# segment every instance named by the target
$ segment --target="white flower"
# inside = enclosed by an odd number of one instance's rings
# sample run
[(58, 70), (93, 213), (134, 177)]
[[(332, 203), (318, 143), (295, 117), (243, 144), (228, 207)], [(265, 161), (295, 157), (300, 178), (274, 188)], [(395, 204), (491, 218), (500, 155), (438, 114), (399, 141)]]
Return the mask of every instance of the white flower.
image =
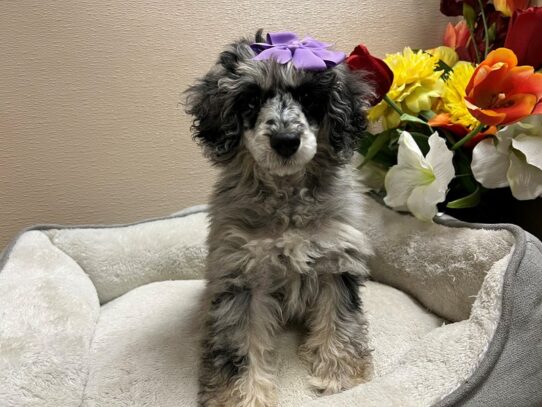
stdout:
[(425, 221), (431, 221), (437, 213), (437, 203), (444, 201), (448, 185), (455, 175), (454, 167), (452, 162), (453, 152), (447, 148), (445, 140), (435, 133), (429, 137), (430, 150), (425, 158), (410, 133), (404, 131), (399, 138), (398, 164), (390, 168), (385, 179), (385, 187), (388, 195), (383, 199), (387, 205), (396, 209), (403, 210), (407, 209), (418, 218)]
[(508, 126), (497, 132), (495, 138), (488, 138), (478, 143), (474, 149), (471, 167), (475, 177), (485, 188), (498, 188), (510, 186), (513, 196), (520, 200), (529, 200), (542, 196), (542, 115), (533, 115), (517, 123)]

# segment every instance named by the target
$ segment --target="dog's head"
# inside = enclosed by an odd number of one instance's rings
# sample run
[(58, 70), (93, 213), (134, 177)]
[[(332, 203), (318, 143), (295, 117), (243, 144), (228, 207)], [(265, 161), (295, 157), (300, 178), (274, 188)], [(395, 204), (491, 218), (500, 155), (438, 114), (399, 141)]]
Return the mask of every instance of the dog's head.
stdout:
[[(246, 149), (261, 168), (275, 175), (289, 175), (302, 170), (319, 151), (325, 152), (338, 163), (343, 163), (350, 159), (357, 140), (366, 127), (365, 111), (371, 90), (359, 72), (352, 73), (344, 63), (321, 71), (306, 71), (295, 68), (292, 63), (280, 64), (272, 60), (260, 61), (253, 60), (256, 54), (251, 47), (251, 42), (245, 39), (230, 45), (220, 56), (216, 64), (205, 76), (187, 90), (187, 112), (195, 117), (193, 124), (194, 138), (202, 145), (207, 156), (216, 164), (229, 163), (241, 150)], [(263, 42), (260, 31), (256, 35), (256, 42)]]

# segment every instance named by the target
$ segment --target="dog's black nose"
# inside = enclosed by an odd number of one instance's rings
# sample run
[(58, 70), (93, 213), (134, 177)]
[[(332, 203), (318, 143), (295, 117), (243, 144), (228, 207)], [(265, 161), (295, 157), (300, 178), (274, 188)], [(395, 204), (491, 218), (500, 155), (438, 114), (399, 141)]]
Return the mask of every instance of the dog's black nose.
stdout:
[(271, 147), (280, 155), (284, 157), (289, 157), (295, 153), (298, 149), (300, 144), (300, 135), (297, 133), (276, 133), (271, 136), (270, 141)]

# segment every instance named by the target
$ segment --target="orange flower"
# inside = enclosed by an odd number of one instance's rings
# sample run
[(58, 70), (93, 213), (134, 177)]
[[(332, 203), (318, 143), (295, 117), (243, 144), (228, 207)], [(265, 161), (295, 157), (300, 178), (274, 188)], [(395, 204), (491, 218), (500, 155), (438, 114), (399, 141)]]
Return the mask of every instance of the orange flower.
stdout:
[(505, 16), (509, 17), (517, 10), (522, 10), (528, 7), (530, 0), (494, 0), (493, 2), (496, 10), (501, 12)]
[(542, 74), (535, 73), (532, 66), (517, 66), (518, 62), (516, 55), (510, 50), (505, 48), (500, 48), (489, 53), (487, 57), (476, 69), (466, 88), (465, 103), (470, 113), (481, 122), (487, 125), (505, 125), (519, 120), (531, 114), (542, 113)]
[[(441, 113), (436, 115), (427, 122), (431, 127), (438, 128), (442, 128), (449, 131), (451, 133), (459, 140), (466, 136), (470, 131), (468, 128), (458, 123), (454, 123), (451, 119), (451, 115), (448, 113)], [(470, 140), (463, 145), (468, 148), (472, 148), (479, 142), (489, 136), (494, 136), (498, 129), (494, 126), (490, 126), (483, 132), (481, 132), (476, 135)]]
[(450, 113), (440, 113), (429, 119), (428, 123), (431, 127), (447, 129), (449, 131), (460, 138), (461, 138), (468, 134), (469, 130), (464, 126), (460, 124), (452, 122)]

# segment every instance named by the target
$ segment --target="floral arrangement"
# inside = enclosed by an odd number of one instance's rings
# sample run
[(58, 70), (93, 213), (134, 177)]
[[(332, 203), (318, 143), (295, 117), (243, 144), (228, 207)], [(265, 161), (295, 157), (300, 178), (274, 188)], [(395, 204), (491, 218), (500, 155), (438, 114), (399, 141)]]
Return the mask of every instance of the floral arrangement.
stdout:
[(488, 189), (508, 187), (517, 200), (530, 200), (542, 196), (542, 73), (535, 72), (542, 69), (542, 7), (529, 7), (529, 0), (441, 0), (441, 12), (448, 16), (463, 16), (455, 25), (449, 23), (444, 34), (443, 46), (427, 50), (414, 50), (407, 47), (401, 52), (389, 55), (383, 60), (373, 57), (363, 45), (358, 46), (345, 61), (352, 70), (365, 70), (374, 84), (375, 95), (368, 113), (373, 130), (363, 136), (359, 151), (364, 158), (359, 167), (372, 187), (385, 193), (384, 203), (398, 210), (407, 210), (422, 220), (432, 221), (439, 208), (469, 208), (479, 204)]

